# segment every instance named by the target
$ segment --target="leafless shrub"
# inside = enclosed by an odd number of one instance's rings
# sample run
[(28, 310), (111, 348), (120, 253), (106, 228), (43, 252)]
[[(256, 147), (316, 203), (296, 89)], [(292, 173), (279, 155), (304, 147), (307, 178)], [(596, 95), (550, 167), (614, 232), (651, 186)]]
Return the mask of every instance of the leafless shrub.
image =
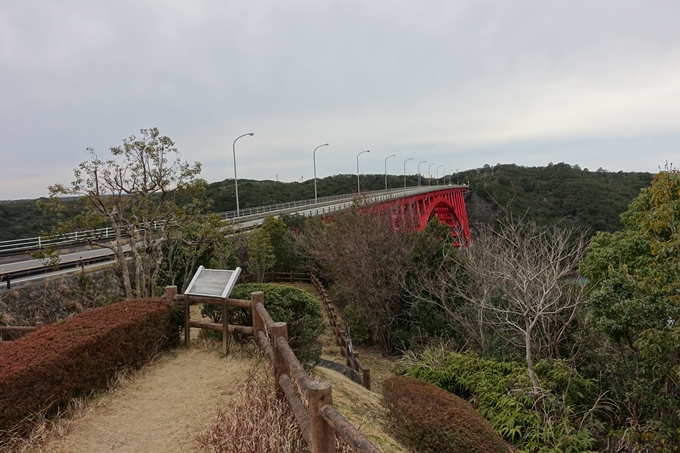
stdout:
[[(292, 412), (287, 402), (277, 398), (275, 386), (270, 372), (261, 366), (250, 372), (251, 379), (241, 391), (241, 398), (233, 400), (225, 409), (220, 411), (207, 430), (196, 437), (202, 451), (211, 452), (266, 453), (305, 453), (310, 452)], [(341, 440), (336, 438), (339, 453), (349, 453), (354, 451)]]
[(422, 291), (411, 294), (434, 303), (444, 310), (458, 327), (463, 329), (481, 350), (485, 348), (488, 334), (500, 337), (524, 352), (531, 381), (537, 394), (542, 391), (534, 370), (534, 362), (537, 356), (559, 358), (559, 346), (566, 338), (570, 328), (577, 318), (585, 302), (584, 290), (577, 282), (578, 263), (583, 256), (585, 239), (583, 233), (570, 229), (563, 229), (556, 226), (545, 228), (531, 222), (509, 218), (500, 221), (495, 229), (484, 227), (478, 231), (472, 244), (459, 250), (458, 255), (443, 261), (438, 271), (420, 276)]
[(404, 231), (401, 218), (397, 218), (391, 211), (373, 212), (368, 208), (355, 207), (352, 211), (335, 216), (331, 222), (314, 225), (303, 239), (307, 252), (318, 266), (314, 271), (334, 283), (337, 303), (342, 307), (351, 304), (372, 335), (372, 340), (387, 350), (394, 350), (393, 328), (399, 316), (403, 313), (402, 283), (405, 275), (417, 266), (412, 257), (419, 244), (417, 236)]

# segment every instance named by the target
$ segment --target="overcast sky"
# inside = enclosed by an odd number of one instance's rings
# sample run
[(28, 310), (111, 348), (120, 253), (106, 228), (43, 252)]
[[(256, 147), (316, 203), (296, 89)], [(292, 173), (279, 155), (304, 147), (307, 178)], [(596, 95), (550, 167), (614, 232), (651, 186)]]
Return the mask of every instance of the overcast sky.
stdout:
[(1, 0), (0, 9), (0, 199), (33, 198), (47, 194), (47, 185), (72, 181), (72, 169), (87, 158), (86, 146), (105, 152), (142, 128), (156, 127), (175, 141), (184, 159), (203, 163), (202, 176), (210, 182), (233, 178), (232, 141), (243, 132), (256, 133), (237, 142), (238, 178), (294, 180), (313, 177), (312, 151), (318, 144), (331, 143), (317, 152), (317, 175), (356, 173), (356, 153), (371, 149), (360, 157), (361, 173), (382, 173), (388, 154), (388, 173), (401, 174), (407, 158), (407, 173), (415, 175), (417, 162), (435, 163), (462, 170), (500, 162), (529, 166), (565, 162), (593, 169), (655, 171), (668, 160), (677, 164), (680, 145), (680, 2), (611, 0), (461, 1), (294, 1), (185, 1)]

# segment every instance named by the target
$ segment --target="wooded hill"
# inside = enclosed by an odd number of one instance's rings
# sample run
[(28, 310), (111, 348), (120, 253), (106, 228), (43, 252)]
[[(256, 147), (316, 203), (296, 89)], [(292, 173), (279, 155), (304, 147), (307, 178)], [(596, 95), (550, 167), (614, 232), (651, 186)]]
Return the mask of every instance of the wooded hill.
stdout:
[[(612, 232), (621, 228), (619, 216), (642, 188), (648, 186), (653, 177), (652, 173), (592, 171), (563, 163), (540, 167), (523, 167), (512, 164), (502, 164), (464, 171), (458, 174), (459, 182), (464, 183), (469, 181), (473, 192), (488, 202), (502, 206), (508, 206), (513, 215), (526, 215), (542, 224), (547, 224), (559, 221), (589, 229), (593, 233), (597, 231)], [(0, 240), (37, 236), (49, 230), (55, 219), (42, 213), (35, 200), (0, 201)], [(239, 179), (240, 208), (245, 208), (304, 199), (314, 198), (314, 180), (287, 183), (268, 180), (262, 181)], [(201, 197), (210, 203), (210, 209), (214, 212), (236, 210), (234, 182), (232, 178), (222, 181), (208, 184)], [(318, 197), (322, 197), (356, 192), (356, 175), (336, 175), (317, 180)], [(379, 190), (385, 187), (384, 175), (361, 175), (362, 190)], [(403, 176), (388, 175), (388, 187), (404, 187)], [(80, 210), (77, 201), (67, 202), (65, 217), (71, 217)], [(416, 186), (418, 181), (416, 175), (407, 175), (406, 182), (408, 186)], [(421, 184), (428, 184), (427, 178), (423, 178)], [(444, 184), (444, 179), (440, 177), (440, 184)]]
[(499, 164), (492, 167), (487, 165), (480, 169), (468, 170), (459, 174), (460, 183), (469, 181), (474, 193), (499, 207), (507, 208), (514, 217), (520, 217), (524, 215), (542, 225), (550, 225), (559, 222), (564, 226), (573, 226), (589, 229), (589, 236), (598, 231), (615, 232), (623, 227), (619, 217), (644, 187), (648, 187), (654, 175), (646, 172), (611, 172), (601, 169), (593, 171), (564, 163), (551, 164), (545, 167), (523, 167), (512, 164)]

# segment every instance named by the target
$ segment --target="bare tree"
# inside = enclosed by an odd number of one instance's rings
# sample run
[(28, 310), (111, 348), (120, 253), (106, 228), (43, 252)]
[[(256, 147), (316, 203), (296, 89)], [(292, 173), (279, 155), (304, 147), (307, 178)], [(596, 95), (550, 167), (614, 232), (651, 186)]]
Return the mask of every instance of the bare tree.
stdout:
[(506, 336), (508, 341), (523, 349), (529, 376), (535, 393), (540, 393), (541, 387), (533, 365), (538, 354), (550, 357), (559, 357), (559, 346), (565, 339), (569, 328), (576, 318), (585, 300), (582, 287), (578, 283), (577, 269), (584, 252), (584, 235), (571, 229), (561, 229), (555, 226), (548, 228), (541, 227), (532, 222), (510, 220), (500, 222), (496, 229), (482, 227), (470, 245), (460, 249), (457, 256), (446, 262), (431, 276), (421, 276), (421, 286), (428, 293), (431, 301), (445, 310), (456, 324), (463, 327), (482, 349), (485, 345), (485, 332), (492, 330), (494, 334)]

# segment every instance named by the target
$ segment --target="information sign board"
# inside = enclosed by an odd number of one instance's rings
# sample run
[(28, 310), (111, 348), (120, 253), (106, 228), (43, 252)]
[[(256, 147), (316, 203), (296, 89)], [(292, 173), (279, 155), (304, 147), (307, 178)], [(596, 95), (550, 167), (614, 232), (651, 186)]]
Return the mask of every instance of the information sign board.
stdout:
[(186, 290), (185, 294), (189, 295), (213, 297), (218, 298), (228, 298), (241, 272), (240, 266), (233, 270), (224, 270), (206, 269), (200, 265), (197, 271)]

